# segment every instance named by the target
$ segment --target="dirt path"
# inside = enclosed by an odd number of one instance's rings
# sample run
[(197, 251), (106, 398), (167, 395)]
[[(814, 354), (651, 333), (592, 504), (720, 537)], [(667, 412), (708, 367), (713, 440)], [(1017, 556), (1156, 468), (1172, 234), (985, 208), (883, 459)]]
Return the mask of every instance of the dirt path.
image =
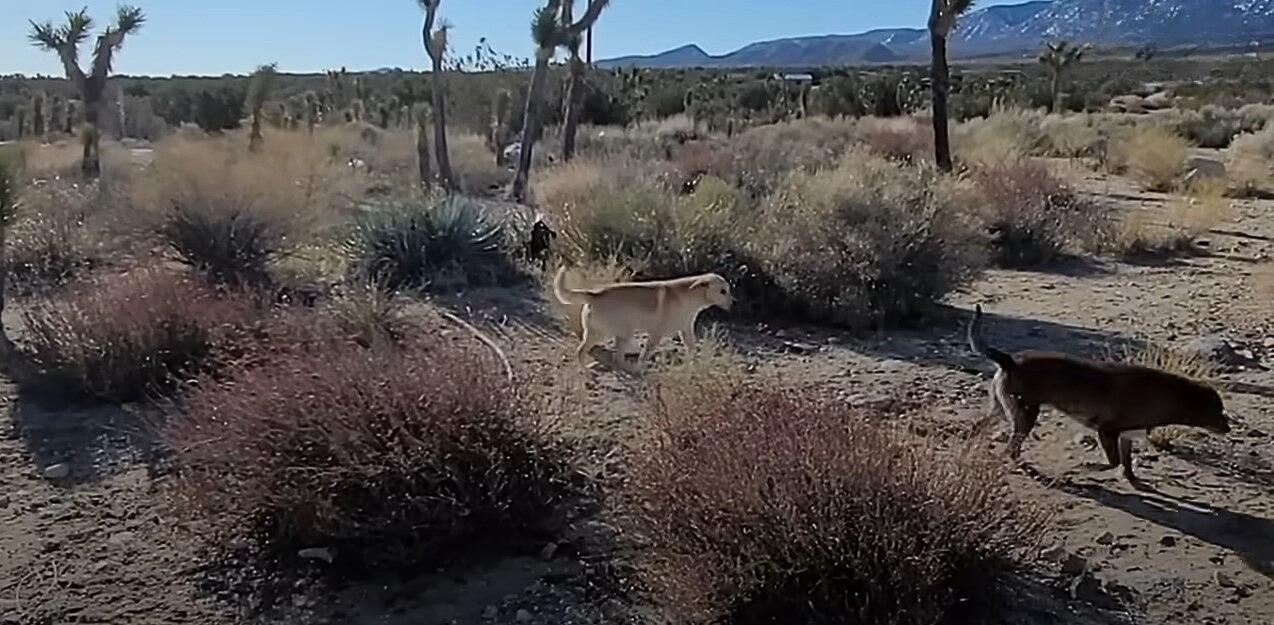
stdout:
[[(757, 371), (777, 373), (801, 384), (834, 386), (850, 403), (904, 400), (912, 431), (939, 439), (963, 438), (984, 409), (984, 382), (991, 367), (970, 355), (962, 339), (965, 314), (975, 301), (988, 309), (987, 332), (992, 342), (1005, 348), (1052, 347), (1097, 354), (1130, 334), (1180, 346), (1200, 337), (1216, 337), (1250, 362), (1225, 376), (1250, 391), (1274, 388), (1274, 323), (1274, 202), (1241, 202), (1233, 220), (1206, 238), (1211, 254), (1153, 266), (1118, 263), (1077, 264), (1052, 273), (994, 271), (952, 300), (952, 319), (927, 330), (857, 338), (822, 331), (730, 329), (729, 336)], [(1051, 523), (1049, 558), (1064, 564), (1075, 596), (1113, 598), (1117, 607), (1157, 623), (1266, 624), (1274, 618), (1274, 398), (1231, 390), (1225, 401), (1245, 422), (1228, 437), (1190, 435), (1176, 441), (1171, 452), (1146, 450), (1138, 458), (1140, 474), (1162, 491), (1161, 496), (1132, 492), (1116, 473), (1091, 473), (1082, 465), (1100, 459), (1094, 443), (1076, 424), (1047, 411), (1023, 455), (1031, 469), (1013, 476), (1021, 492), (1057, 512)], [(102, 415), (49, 410), (20, 405), (9, 388), (3, 395), (14, 418), (0, 420), (0, 623), (176, 623), (219, 624), (237, 622), (246, 606), (229, 587), (211, 588), (194, 547), (200, 528), (179, 526), (162, 512), (163, 482), (153, 479), (130, 450), (124, 431), (96, 425)], [(616, 623), (633, 616), (606, 593), (604, 571), (587, 554), (587, 540), (603, 529), (581, 520), (577, 544), (550, 554), (534, 552), (464, 575), (348, 590), (320, 597), (301, 587), (271, 622), (410, 623)], [(609, 374), (588, 381), (572, 373), (568, 345), (550, 333), (520, 327), (508, 331), (504, 343), (536, 383), (578, 409), (565, 416), (596, 445), (596, 471), (604, 474), (613, 459), (606, 442), (628, 438), (641, 424), (634, 417), (640, 385)], [(474, 314), (498, 322), (507, 314), (495, 300)], [(70, 476), (46, 480), (45, 467), (67, 462)]]

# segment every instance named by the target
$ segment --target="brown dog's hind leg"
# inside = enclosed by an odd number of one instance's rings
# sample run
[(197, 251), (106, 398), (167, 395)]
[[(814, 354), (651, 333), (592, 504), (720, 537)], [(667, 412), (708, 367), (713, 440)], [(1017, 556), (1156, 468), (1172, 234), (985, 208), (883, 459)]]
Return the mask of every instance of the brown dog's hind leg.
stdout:
[(586, 307), (581, 316), (581, 340), (576, 350), (576, 356), (581, 366), (587, 369), (596, 362), (592, 360), (592, 350), (601, 344), (602, 338), (596, 330), (591, 327), (589, 310)]
[(1036, 425), (1041, 408), (1039, 404), (1023, 404), (1011, 398), (1009, 402), (1004, 405), (1012, 418), (1014, 430), (1008, 445), (1009, 458), (1016, 459), (1020, 457), (1022, 446), (1031, 431)]

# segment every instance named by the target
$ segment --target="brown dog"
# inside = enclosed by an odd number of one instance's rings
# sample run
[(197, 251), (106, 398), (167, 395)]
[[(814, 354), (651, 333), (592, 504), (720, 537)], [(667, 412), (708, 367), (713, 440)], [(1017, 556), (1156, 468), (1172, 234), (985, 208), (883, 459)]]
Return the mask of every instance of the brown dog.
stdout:
[(587, 359), (594, 348), (613, 336), (616, 341), (616, 352), (622, 357), (631, 351), (634, 331), (645, 330), (649, 337), (638, 357), (639, 363), (647, 359), (658, 342), (667, 334), (679, 332), (688, 349), (693, 349), (696, 344), (694, 325), (699, 313), (715, 305), (728, 311), (734, 303), (729, 283), (718, 274), (711, 273), (659, 281), (614, 283), (586, 289), (572, 289), (565, 286), (565, 266), (555, 274), (553, 285), (555, 297), (564, 305), (581, 305), (581, 341), (577, 349), (577, 357), (582, 365), (589, 366)]
[(1230, 425), (1219, 394), (1208, 386), (1181, 376), (1142, 366), (1089, 360), (1058, 352), (1029, 350), (1010, 354), (985, 345), (980, 334), (981, 308), (979, 304), (967, 330), (970, 348), (997, 364), (997, 371), (991, 383), (990, 411), (977, 427), (980, 431), (1002, 410), (1011, 418), (1014, 430), (1008, 445), (1009, 457), (1018, 458), (1023, 443), (1037, 421), (1042, 405), (1049, 405), (1096, 432), (1108, 463), (1103, 469), (1108, 470), (1122, 465), (1124, 477), (1137, 489), (1146, 488), (1132, 472), (1132, 440), (1151, 428), (1169, 425), (1195, 426), (1220, 434), (1229, 433)]

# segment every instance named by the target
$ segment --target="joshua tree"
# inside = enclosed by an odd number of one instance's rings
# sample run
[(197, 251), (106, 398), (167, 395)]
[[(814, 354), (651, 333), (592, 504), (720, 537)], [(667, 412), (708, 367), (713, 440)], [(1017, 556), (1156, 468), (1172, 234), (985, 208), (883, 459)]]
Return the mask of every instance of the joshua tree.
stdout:
[(1062, 77), (1065, 71), (1070, 65), (1080, 62), (1089, 46), (1072, 46), (1067, 41), (1063, 40), (1055, 43), (1047, 42), (1038, 57), (1039, 62), (1044, 66), (1050, 75), (1051, 111), (1058, 112), (1062, 109), (1061, 96)]
[(519, 161), (512, 187), (512, 196), (515, 201), (525, 201), (526, 191), (533, 154), (533, 148), (540, 132), (541, 114), (544, 87), (547, 81), (548, 65), (558, 47), (573, 39), (578, 38), (595, 23), (601, 13), (609, 4), (609, 0), (593, 0), (580, 20), (573, 22), (563, 21), (562, 16), (564, 0), (547, 0), (545, 6), (536, 10), (532, 22), (532, 36), (537, 48), (534, 67), (525, 105)]
[(277, 77), (277, 64), (272, 63), (258, 66), (252, 75), (250, 84), (246, 99), (246, 103), (251, 113), (251, 129), (249, 145), (250, 150), (255, 151), (262, 140), (261, 128), (262, 110), (272, 91)]
[(947, 49), (948, 37), (954, 29), (957, 19), (972, 7), (974, 0), (931, 0), (931, 11), (927, 26), (930, 34), (932, 55), (931, 70), (932, 112), (934, 136), (935, 160), (941, 170), (949, 172), (953, 169), (951, 157), (948, 124), (948, 103), (950, 87), (950, 74), (947, 58)]
[(421, 33), (422, 42), (431, 62), (431, 66), (434, 140), (439, 182), (444, 189), (451, 190), (456, 188), (450, 165), (446, 131), (446, 87), (444, 69), (444, 57), (447, 47), (447, 37), (450, 25), (444, 22), (435, 28), (435, 21), (441, 0), (417, 0), (421, 7), (426, 12)]
[(432, 177), (428, 137), (429, 107), (427, 103), (421, 102), (411, 107), (416, 126), (416, 147), (418, 159), (418, 169), (419, 179), (422, 185), (429, 185)]
[(120, 50), (127, 36), (135, 34), (146, 21), (141, 8), (123, 4), (118, 9), (115, 23), (104, 30), (98, 37), (94, 49), (91, 68), (87, 74), (78, 64), (79, 47), (88, 37), (94, 22), (84, 7), (77, 12), (66, 12), (66, 23), (55, 27), (52, 21), (42, 23), (30, 22), (29, 39), (37, 48), (58, 53), (68, 79), (79, 93), (83, 106), (85, 122), (90, 127), (88, 136), (91, 140), (85, 142), (81, 168), (85, 176), (94, 177), (100, 175), (100, 133), (98, 129), (99, 118), (104, 107), (104, 96), (107, 80), (111, 72), (114, 54)]
[[(582, 105), (586, 87), (584, 76), (585, 64), (580, 55), (582, 36), (579, 32), (564, 40), (564, 44), (569, 54), (569, 80), (566, 98), (566, 108), (562, 133), (562, 157), (564, 162), (572, 159), (575, 151), (577, 130), (582, 110)], [(564, 0), (560, 14), (560, 24), (563, 29), (568, 29), (573, 20), (573, 6), (576, 0)]]

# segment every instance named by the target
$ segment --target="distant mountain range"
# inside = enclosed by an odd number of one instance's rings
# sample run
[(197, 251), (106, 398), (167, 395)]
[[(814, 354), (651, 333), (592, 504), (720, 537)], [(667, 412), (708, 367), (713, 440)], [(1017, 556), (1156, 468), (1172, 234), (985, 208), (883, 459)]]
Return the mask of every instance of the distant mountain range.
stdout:
[[(1038, 0), (1013, 5), (991, 6), (971, 12), (961, 19), (950, 41), (949, 53), (956, 58), (1034, 53), (1044, 42), (1059, 39), (1097, 44), (1152, 45), (1163, 48), (1193, 44), (1203, 48), (1222, 48), (1274, 42), (1274, 0)], [(709, 55), (694, 43), (649, 56), (628, 56), (600, 61), (598, 65), (608, 68), (630, 66), (654, 68), (724, 67), (802, 67), (850, 64), (927, 61), (930, 50), (926, 28), (879, 29), (857, 34), (796, 37), (749, 44), (736, 51), (718, 56)]]

